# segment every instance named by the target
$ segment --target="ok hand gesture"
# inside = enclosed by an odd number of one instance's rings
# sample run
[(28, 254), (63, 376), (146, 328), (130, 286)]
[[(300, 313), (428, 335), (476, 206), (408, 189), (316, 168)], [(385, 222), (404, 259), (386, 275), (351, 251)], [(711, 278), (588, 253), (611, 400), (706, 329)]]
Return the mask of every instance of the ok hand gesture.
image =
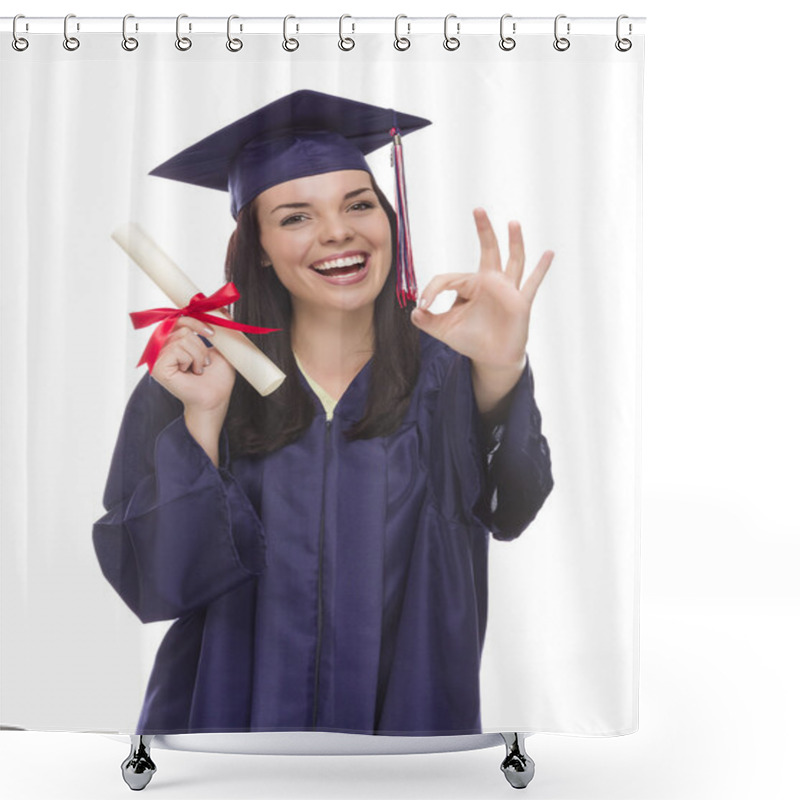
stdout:
[[(504, 271), (496, 237), (486, 212), (481, 208), (473, 212), (481, 247), (481, 256), (478, 271), (474, 273), (448, 273), (435, 276), (422, 293), (417, 309), (412, 313), (411, 320), (418, 327), (472, 360), (474, 364), (495, 368), (524, 367), (531, 307), (537, 291), (554, 257), (553, 251), (545, 251), (533, 272), (521, 287), (525, 259), (521, 227), (518, 222), (509, 222), (509, 258)], [(445, 290), (456, 290), (457, 298), (447, 312), (434, 314), (424, 309), (430, 306), (437, 295)]]

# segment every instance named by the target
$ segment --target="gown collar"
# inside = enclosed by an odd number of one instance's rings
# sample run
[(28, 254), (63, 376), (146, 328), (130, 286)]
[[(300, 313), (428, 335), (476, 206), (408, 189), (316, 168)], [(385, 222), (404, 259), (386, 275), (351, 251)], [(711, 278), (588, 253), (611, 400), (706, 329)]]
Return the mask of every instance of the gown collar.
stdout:
[(302, 385), (311, 395), (317, 409), (317, 414), (327, 418), (325, 403), (321, 400), (318, 390), (322, 391), (335, 406), (330, 417), (339, 417), (350, 422), (356, 422), (362, 418), (365, 410), (374, 356), (370, 358), (353, 379), (337, 403), (323, 388), (317, 385), (312, 386), (313, 379), (306, 375), (298, 360), (295, 356)]
[[(366, 405), (374, 359), (373, 355), (365, 364), (350, 383), (342, 396), (336, 404), (333, 413), (333, 417), (339, 417), (352, 423), (357, 422), (363, 417)], [(419, 331), (421, 360), (420, 371), (421, 376), (424, 362), (433, 357), (436, 352), (445, 346), (433, 337), (423, 331)], [(325, 407), (301, 368), (298, 371), (302, 385), (311, 395), (317, 409), (317, 415), (325, 416)], [(299, 366), (299, 361), (295, 358)]]

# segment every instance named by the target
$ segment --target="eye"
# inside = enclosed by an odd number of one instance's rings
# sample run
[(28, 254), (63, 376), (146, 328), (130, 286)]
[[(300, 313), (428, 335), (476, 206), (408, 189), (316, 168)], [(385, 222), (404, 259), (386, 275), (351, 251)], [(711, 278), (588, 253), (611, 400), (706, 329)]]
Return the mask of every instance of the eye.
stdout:
[(376, 205), (371, 201), (365, 201), (359, 201), (350, 206), (349, 210), (359, 211), (372, 209)]
[(306, 219), (306, 215), (302, 214), (293, 214), (281, 220), (280, 225), (282, 226), (286, 226), (295, 224)]

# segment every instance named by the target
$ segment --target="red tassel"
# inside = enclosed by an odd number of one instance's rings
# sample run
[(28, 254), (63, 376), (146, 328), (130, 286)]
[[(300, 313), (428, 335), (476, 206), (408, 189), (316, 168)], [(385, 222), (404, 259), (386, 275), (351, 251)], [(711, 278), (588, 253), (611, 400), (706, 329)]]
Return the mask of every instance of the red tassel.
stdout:
[(401, 307), (405, 308), (409, 300), (416, 302), (417, 296), (417, 287), (412, 254), (408, 214), (403, 155), (400, 131), (395, 126), (390, 132), (393, 138), (393, 161), (395, 176), (397, 231), (397, 275), (396, 296)]

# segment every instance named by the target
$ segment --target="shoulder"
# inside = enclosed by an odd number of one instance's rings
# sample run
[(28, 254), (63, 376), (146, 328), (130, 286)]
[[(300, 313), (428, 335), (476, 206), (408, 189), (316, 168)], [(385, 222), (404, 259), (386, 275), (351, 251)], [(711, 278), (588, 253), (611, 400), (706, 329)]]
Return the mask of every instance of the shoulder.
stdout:
[(135, 387), (128, 401), (125, 413), (125, 421), (163, 427), (182, 413), (183, 404), (146, 371)]
[(433, 365), (439, 366), (450, 363), (456, 360), (465, 358), (442, 341), (420, 330), (420, 344), (421, 366), (426, 367)]
[(420, 330), (420, 383), (425, 388), (430, 389), (440, 387), (446, 375), (456, 368), (463, 368), (469, 364), (469, 359), (456, 351), (443, 342)]
[(131, 399), (135, 398), (142, 402), (160, 406), (167, 406), (175, 408), (183, 406), (181, 401), (164, 388), (148, 371), (145, 371), (142, 377), (137, 384), (132, 394)]

